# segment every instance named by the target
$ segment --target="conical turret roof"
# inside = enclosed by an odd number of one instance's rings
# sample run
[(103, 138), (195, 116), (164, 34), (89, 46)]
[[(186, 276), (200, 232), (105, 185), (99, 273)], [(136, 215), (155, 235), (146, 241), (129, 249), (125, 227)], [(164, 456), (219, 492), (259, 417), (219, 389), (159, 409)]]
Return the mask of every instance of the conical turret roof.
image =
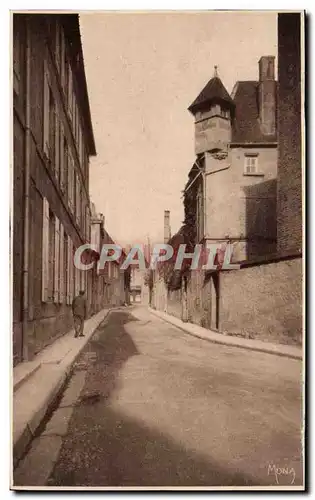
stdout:
[(188, 110), (194, 113), (199, 109), (204, 107), (206, 104), (210, 104), (213, 102), (224, 102), (230, 106), (234, 107), (234, 103), (231, 97), (226, 89), (223, 84), (220, 78), (217, 76), (216, 67), (215, 68), (215, 75), (207, 84), (194, 101), (189, 107)]

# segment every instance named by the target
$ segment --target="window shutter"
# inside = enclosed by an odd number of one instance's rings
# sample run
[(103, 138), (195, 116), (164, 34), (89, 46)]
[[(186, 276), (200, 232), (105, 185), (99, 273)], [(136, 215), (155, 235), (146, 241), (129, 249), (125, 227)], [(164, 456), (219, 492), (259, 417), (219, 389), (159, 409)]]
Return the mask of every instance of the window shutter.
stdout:
[(71, 240), (69, 236), (68, 235), (67, 246), (67, 290), (66, 289), (67, 297), (67, 303), (69, 306), (71, 299), (71, 293), (70, 289), (71, 277)]
[(60, 50), (61, 54), (61, 62), (60, 60), (61, 68), (61, 82), (63, 90), (65, 91), (65, 41), (63, 27), (60, 27), (61, 38), (60, 39), (61, 46)]
[(60, 25), (57, 20), (56, 27), (56, 31), (55, 50), (55, 54), (56, 62), (59, 72), (60, 70)]
[(71, 152), (69, 150), (68, 159), (68, 178), (69, 194), (68, 198), (69, 200), (69, 204), (72, 214), (74, 210), (74, 198), (73, 194), (74, 188), (73, 182), (74, 178), (73, 164), (73, 160)]
[(68, 87), (68, 103), (69, 113), (72, 120), (73, 110), (73, 85), (72, 72), (71, 67), (69, 62), (68, 67), (69, 74)]
[(59, 269), (59, 303), (63, 303), (64, 297), (64, 228), (61, 222), (60, 225), (60, 248)]
[(55, 110), (55, 175), (57, 179), (58, 180), (59, 180), (60, 170), (60, 125), (59, 114), (57, 108)]
[(60, 234), (60, 226), (59, 228), (60, 223), (59, 219), (55, 216), (55, 250), (54, 255), (55, 255), (54, 276), (54, 302), (57, 303), (59, 302), (59, 256)]
[(50, 91), (49, 86), (49, 80), (48, 69), (46, 60), (45, 59), (44, 66), (44, 101), (43, 106), (44, 112), (43, 135), (43, 149), (45, 154), (49, 157), (49, 95)]
[(59, 137), (60, 141), (60, 170), (59, 177), (61, 189), (63, 190), (64, 186), (65, 179), (64, 178), (64, 173), (65, 168), (64, 161), (64, 128), (62, 123), (60, 121), (60, 132)]
[(42, 301), (47, 303), (48, 297), (48, 290), (49, 268), (49, 204), (47, 199), (43, 197), (43, 216), (42, 239)]
[(80, 190), (79, 177), (76, 173), (76, 220), (79, 225), (80, 217), (80, 208), (81, 204), (80, 195)]
[(70, 286), (70, 304), (71, 304), (74, 297), (75, 286), (74, 282), (75, 278), (74, 269), (73, 248), (73, 243), (71, 239), (70, 248), (70, 269), (71, 273)]
[(78, 142), (78, 150), (80, 165), (82, 172), (83, 170), (81, 148), (81, 140), (82, 142), (81, 133), (81, 128), (79, 125)]

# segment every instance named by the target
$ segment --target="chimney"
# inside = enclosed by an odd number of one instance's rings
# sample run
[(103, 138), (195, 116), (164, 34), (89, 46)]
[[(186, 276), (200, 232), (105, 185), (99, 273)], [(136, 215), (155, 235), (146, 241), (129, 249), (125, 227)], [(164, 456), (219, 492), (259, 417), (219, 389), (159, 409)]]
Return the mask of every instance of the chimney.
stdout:
[(169, 240), (171, 236), (170, 219), (170, 212), (169, 210), (165, 210), (164, 213), (164, 243), (167, 243)]
[(274, 135), (276, 132), (276, 93), (275, 70), (275, 56), (263, 56), (259, 61), (259, 115), (262, 133), (265, 135)]

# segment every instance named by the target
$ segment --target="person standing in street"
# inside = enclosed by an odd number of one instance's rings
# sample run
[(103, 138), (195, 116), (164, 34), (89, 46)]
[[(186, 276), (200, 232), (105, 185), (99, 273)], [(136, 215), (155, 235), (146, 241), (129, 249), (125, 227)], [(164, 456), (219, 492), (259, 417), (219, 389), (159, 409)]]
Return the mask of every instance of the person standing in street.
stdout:
[(74, 321), (75, 334), (75, 338), (84, 336), (83, 332), (84, 328), (84, 321), (87, 315), (87, 309), (84, 289), (79, 292), (79, 295), (74, 298), (72, 304), (72, 309)]

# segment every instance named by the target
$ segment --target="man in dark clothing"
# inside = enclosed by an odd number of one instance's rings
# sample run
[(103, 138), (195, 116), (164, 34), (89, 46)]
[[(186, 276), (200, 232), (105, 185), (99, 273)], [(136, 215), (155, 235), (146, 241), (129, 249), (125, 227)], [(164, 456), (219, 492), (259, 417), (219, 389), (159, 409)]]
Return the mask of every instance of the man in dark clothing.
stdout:
[(75, 337), (83, 337), (84, 321), (86, 319), (87, 311), (86, 301), (85, 297), (85, 293), (82, 289), (77, 297), (73, 298), (72, 306), (72, 310), (74, 319)]

